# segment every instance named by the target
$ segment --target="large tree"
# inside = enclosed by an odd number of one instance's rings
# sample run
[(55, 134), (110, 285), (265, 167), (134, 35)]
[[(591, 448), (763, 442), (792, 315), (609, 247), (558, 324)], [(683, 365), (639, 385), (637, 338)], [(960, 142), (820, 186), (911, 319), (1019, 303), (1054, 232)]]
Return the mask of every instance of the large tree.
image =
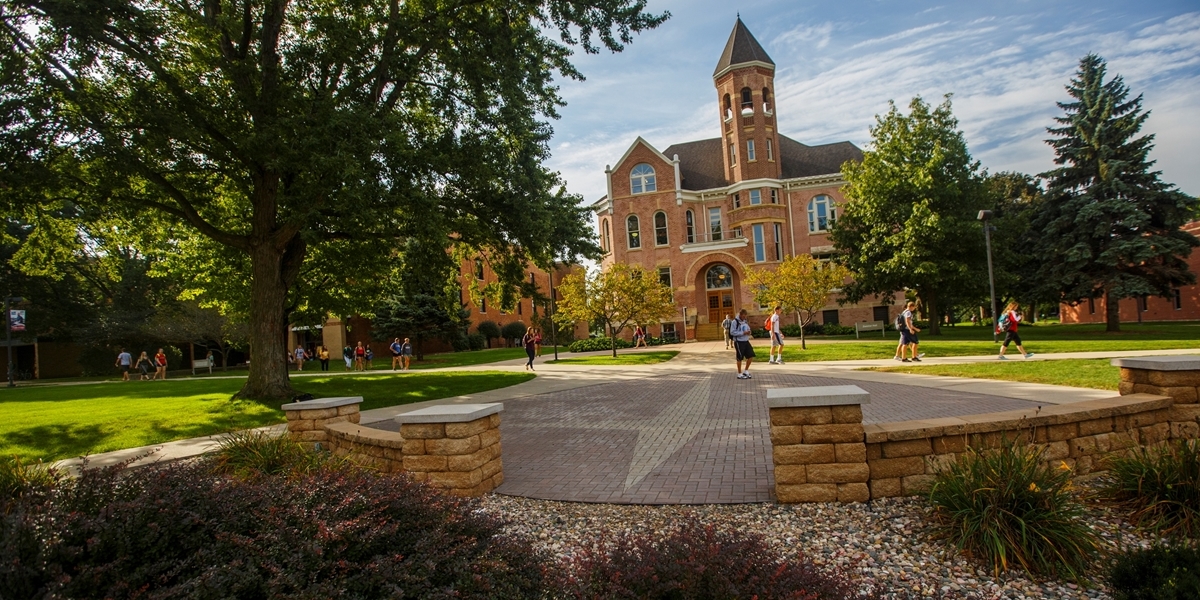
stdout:
[[(646, 14), (644, 0), (365, 0), (361, 2), (262, 0), (112, 0), (6, 0), (0, 6), (1, 102), (5, 107), (1, 162), (46, 162), (68, 153), (87, 166), (77, 182), (95, 208), (114, 214), (148, 213), (176, 248), (174, 253), (215, 302), (234, 303), (248, 315), (253, 362), (242, 396), (276, 400), (292, 394), (285, 365), (285, 328), (292, 312), (368, 312), (386, 290), (375, 285), (391, 272), (386, 256), (412, 237), (444, 247), (453, 243), (488, 250), (497, 273), (515, 284), (528, 260), (539, 264), (596, 252), (579, 199), (563, 192), (557, 175), (542, 168), (551, 131), (545, 122), (561, 103), (553, 77), (580, 77), (569, 61), (573, 45), (595, 53), (600, 45), (617, 52), (637, 32), (657, 26), (668, 16)], [(13, 97), (28, 100), (10, 112)]]
[(871, 128), (872, 141), (861, 162), (847, 161), (843, 166), (846, 202), (830, 233), (840, 262), (854, 272), (854, 280), (844, 288), (844, 300), (853, 302), (874, 294), (889, 296), (906, 288), (914, 291), (931, 323), (931, 334), (939, 334), (942, 296), (963, 297), (986, 281), (984, 238), (976, 212), (986, 206), (988, 197), (979, 163), (972, 158), (953, 114), (949, 95), (938, 107), (932, 107), (919, 97), (912, 99), (906, 116), (891, 102), (888, 114), (876, 117), (876, 125)]
[(755, 290), (755, 299), (761, 304), (782, 306), (784, 310), (796, 313), (801, 330), (800, 339), (802, 349), (806, 349), (804, 328), (813, 322), (816, 316), (827, 304), (832, 293), (843, 286), (852, 273), (838, 264), (824, 264), (810, 255), (802, 254), (786, 258), (775, 269), (759, 268), (748, 270), (746, 280)]
[(598, 324), (612, 342), (612, 356), (617, 357), (615, 338), (628, 326), (659, 322), (674, 315), (676, 311), (673, 288), (662, 283), (656, 274), (642, 267), (625, 263), (615, 263), (605, 270), (589, 274), (581, 270), (564, 277), (556, 289), (562, 297), (556, 304), (554, 320), (563, 325), (584, 322)]
[(1154, 135), (1138, 135), (1150, 114), (1142, 108), (1143, 96), (1130, 99), (1130, 90), (1119, 75), (1106, 81), (1106, 61), (1092, 53), (1081, 60), (1077, 73), (1066, 88), (1073, 101), (1057, 103), (1065, 114), (1055, 119), (1059, 126), (1048, 128), (1059, 168), (1042, 175), (1049, 180), (1047, 197), (1033, 224), (1039, 240), (1038, 256), (1046, 257), (1038, 277), (1053, 286), (1063, 301), (1074, 304), (1089, 298), (1105, 297), (1107, 331), (1120, 331), (1119, 302), (1122, 298), (1172, 294), (1172, 288), (1196, 281), (1185, 261), (1198, 240), (1180, 227), (1194, 217), (1198, 202), (1161, 180), (1148, 155), (1153, 146)]

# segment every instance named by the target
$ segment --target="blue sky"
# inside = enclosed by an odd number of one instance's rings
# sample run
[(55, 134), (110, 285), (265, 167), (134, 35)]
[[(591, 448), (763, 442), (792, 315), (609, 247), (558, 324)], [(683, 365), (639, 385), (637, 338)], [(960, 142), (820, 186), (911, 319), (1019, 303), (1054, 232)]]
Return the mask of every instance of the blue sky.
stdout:
[(672, 18), (658, 29), (641, 35), (620, 54), (576, 55), (575, 62), (587, 78), (584, 82), (563, 81), (561, 92), (568, 104), (554, 126), (550, 167), (562, 173), (569, 189), (591, 203), (605, 194), (604, 167), (616, 161), (639, 134), (661, 150), (673, 143), (715, 137), (720, 130), (711, 75), (738, 13), (776, 63), (776, 101), (781, 133), (808, 145), (847, 140), (866, 148), (875, 115), (886, 112), (889, 99), (904, 107), (915, 94), (937, 104), (944, 93), (953, 93), (954, 110), (974, 156), (991, 172), (1014, 170), (1036, 174), (1054, 167), (1045, 129), (1060, 112), (1054, 102), (1068, 100), (1064, 88), (1083, 55), (1093, 51), (1108, 60), (1110, 74), (1120, 74), (1152, 112), (1145, 131), (1157, 135), (1153, 156), (1165, 179), (1191, 195), (1200, 194), (1200, 1), (1027, 1), (952, 3), (849, 0), (829, 3), (768, 1), (650, 0), (651, 11), (671, 10)]

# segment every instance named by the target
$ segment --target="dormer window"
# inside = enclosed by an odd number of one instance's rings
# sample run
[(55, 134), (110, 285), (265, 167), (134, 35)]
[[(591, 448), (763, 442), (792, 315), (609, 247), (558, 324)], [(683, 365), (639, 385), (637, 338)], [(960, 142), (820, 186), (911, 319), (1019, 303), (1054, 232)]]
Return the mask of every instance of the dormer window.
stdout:
[(631, 192), (634, 194), (656, 191), (655, 170), (648, 164), (642, 163), (635, 166), (631, 172)]

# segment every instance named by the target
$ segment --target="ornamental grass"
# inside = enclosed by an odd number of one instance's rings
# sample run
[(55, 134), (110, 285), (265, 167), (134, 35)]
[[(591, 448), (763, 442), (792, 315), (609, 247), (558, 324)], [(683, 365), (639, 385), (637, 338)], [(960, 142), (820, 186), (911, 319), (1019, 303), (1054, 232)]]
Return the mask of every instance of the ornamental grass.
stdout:
[(1200, 440), (1177, 440), (1173, 443), (1151, 448), (1135, 448), (1128, 456), (1110, 458), (1108, 462), (1109, 474), (1101, 490), (1103, 495), (1132, 510), (1131, 521), (1136, 525), (1159, 534), (1175, 537), (1194, 538), (1200, 537)]
[(1085, 509), (1071, 490), (1071, 470), (1063, 463), (1054, 469), (1043, 461), (1044, 450), (1005, 439), (999, 448), (980, 451), (971, 448), (954, 463), (937, 475), (929, 493), (929, 499), (934, 506), (940, 532), (961, 551), (990, 565), (995, 573), (1018, 567), (1031, 574), (1081, 580), (1098, 549), (1097, 535), (1083, 521)]
[(343, 462), (326, 452), (313, 452), (286, 436), (262, 431), (244, 431), (231, 434), (220, 442), (218, 448), (204, 458), (215, 472), (242, 477), (269, 475), (298, 475)]

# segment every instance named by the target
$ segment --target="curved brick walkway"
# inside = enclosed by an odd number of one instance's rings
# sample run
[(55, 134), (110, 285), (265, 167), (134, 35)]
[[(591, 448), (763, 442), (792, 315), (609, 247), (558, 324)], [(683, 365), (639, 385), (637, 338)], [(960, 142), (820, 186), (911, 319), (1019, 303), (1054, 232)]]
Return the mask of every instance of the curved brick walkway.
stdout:
[(736, 380), (731, 372), (691, 372), (670, 374), (506, 400), (502, 426), (505, 483), (495, 491), (502, 494), (565, 501), (654, 504), (740, 503), (769, 501), (773, 480), (766, 407), (766, 388), (855, 384), (872, 393), (872, 403), (864, 407), (864, 422), (873, 423), (973, 414), (1028, 408), (1030, 401), (912, 386), (790, 374), (758, 369), (753, 380)]

